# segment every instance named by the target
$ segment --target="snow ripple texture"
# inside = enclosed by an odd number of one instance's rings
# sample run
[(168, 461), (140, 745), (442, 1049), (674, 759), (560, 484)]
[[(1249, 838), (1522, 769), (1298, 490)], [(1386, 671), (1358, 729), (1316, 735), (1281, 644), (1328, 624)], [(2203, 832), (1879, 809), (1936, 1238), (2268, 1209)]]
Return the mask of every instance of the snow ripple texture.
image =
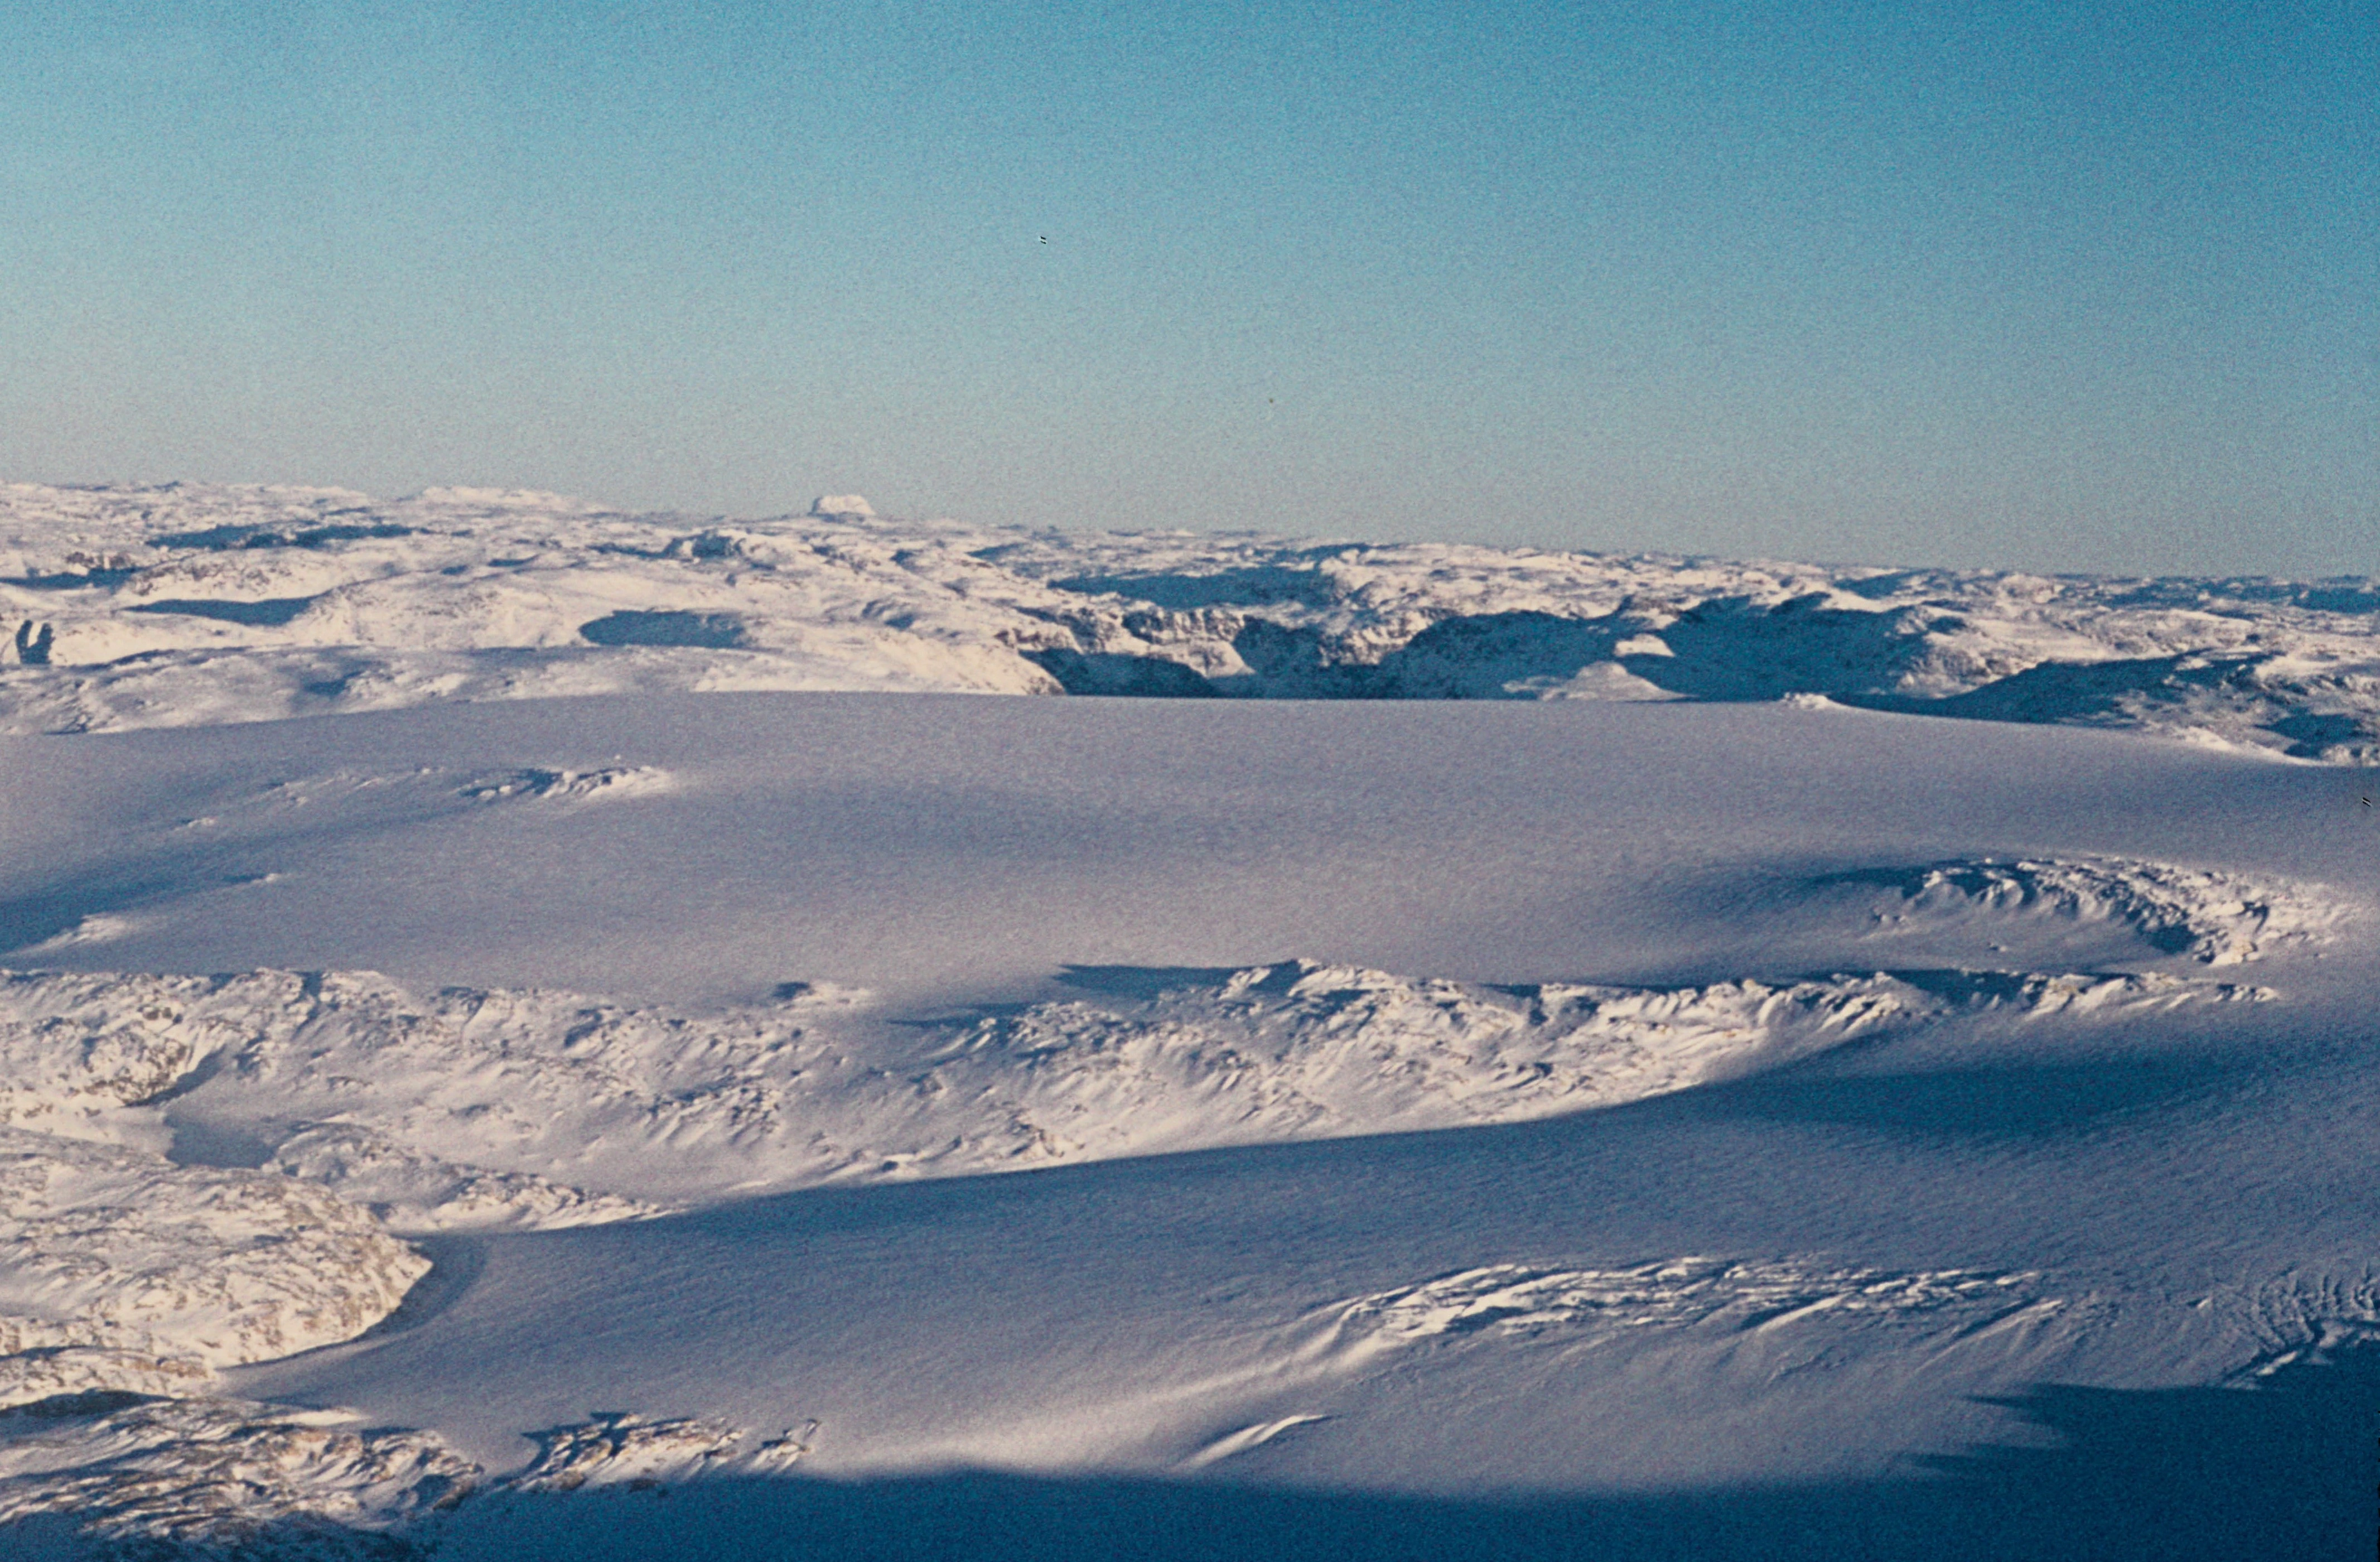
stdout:
[(1805, 700), (1984, 719), (2110, 726), (2330, 763), (2380, 763), (2380, 580), (2114, 580), (1838, 567), (1417, 543), (1321, 543), (1245, 534), (1058, 532), (877, 519), (846, 495), (808, 515), (749, 520), (624, 513), (549, 494), (442, 488), (386, 503), (347, 490), (193, 485), (77, 489), (13, 484), (0, 496), (0, 732), (71, 731), (220, 723), (465, 700), (667, 690), (818, 689), (1336, 698)]
[(1806, 1056), (1885, 1028), (1991, 1008), (2029, 1016), (2069, 1010), (2133, 1011), (2266, 996), (2263, 989), (2187, 982), (2163, 974), (2066, 976), (1955, 971), (1652, 988), (1555, 984), (1490, 987), (1301, 962), (1241, 970), (1165, 990), (1122, 1011), (1088, 1003), (1052, 1004), (981, 1020), (956, 1040), (917, 1088), (978, 1104), (978, 1117), (1012, 1123), (1011, 1137), (1031, 1136), (1014, 1153), (1050, 1159), (1128, 1154), (1206, 1145), (1509, 1122), (1644, 1099)]
[[(2265, 990), (2148, 970), (2067, 973), (1933, 970), (1654, 988), (1564, 983), (1498, 988), (1297, 961), (1231, 970), (1076, 971), (1078, 997), (941, 1020), (894, 1057), (866, 995), (812, 987), (729, 1013), (690, 1016), (556, 992), (451, 989), (422, 996), (370, 972), (0, 975), (0, 1519), (68, 1522), (83, 1539), (146, 1555), (401, 1556), (471, 1490), (556, 1491), (778, 1470), (806, 1453), (808, 1435), (609, 1413), (545, 1433), (527, 1471), (494, 1482), (434, 1436), (219, 1397), (215, 1370), (351, 1338), (392, 1312), (429, 1265), (400, 1233), (566, 1226), (645, 1217), (736, 1192), (849, 1179), (957, 1175), (1196, 1146), (1510, 1121), (1640, 1099), (1806, 1056), (1883, 1029), (1984, 1014), (2012, 1021), (2267, 998)], [(1489, 1266), (1351, 1300), (1322, 1317), (1339, 1361), (1453, 1338), (1591, 1341), (1642, 1328), (1756, 1329), (1815, 1318), (1886, 1317), (1963, 1331), (2044, 1306), (2027, 1275), (1888, 1275), (1810, 1262), (1687, 1257), (1608, 1269)], [(2224, 964), (2326, 924), (2318, 896), (2153, 864), (1982, 862), (1883, 871), (1858, 881), (1959, 915), (2107, 917), (2168, 955)], [(2254, 1300), (2276, 1345), (2363, 1326), (2370, 1288)], [(611, 787), (534, 771), (491, 788), (491, 799), (597, 797)]]
[(2220, 1287), (2196, 1305), (2218, 1310), (2260, 1348), (2260, 1356), (2247, 1375), (2266, 1376), (2299, 1361), (2325, 1361), (2339, 1349), (2380, 1341), (2380, 1268), (2366, 1266), (2359, 1271), (2330, 1273), (2293, 1270), (2253, 1286)]

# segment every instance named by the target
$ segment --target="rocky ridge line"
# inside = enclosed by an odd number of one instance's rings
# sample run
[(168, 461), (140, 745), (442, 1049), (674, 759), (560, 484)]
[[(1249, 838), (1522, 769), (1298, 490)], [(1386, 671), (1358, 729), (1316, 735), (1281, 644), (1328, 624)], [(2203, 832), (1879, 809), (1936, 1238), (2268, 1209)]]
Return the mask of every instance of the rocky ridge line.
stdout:
[(0, 732), (67, 732), (243, 721), (435, 702), (613, 692), (813, 689), (1377, 699), (1825, 700), (1865, 708), (1968, 718), (2102, 726), (2333, 763), (2380, 763), (2380, 580), (2112, 579), (1830, 567), (1445, 544), (1305, 541), (1260, 535), (1038, 531), (875, 518), (844, 495), (829, 513), (747, 520), (617, 512), (552, 495), (439, 488), (393, 502), (340, 490), (220, 486), (77, 489), (0, 487)]

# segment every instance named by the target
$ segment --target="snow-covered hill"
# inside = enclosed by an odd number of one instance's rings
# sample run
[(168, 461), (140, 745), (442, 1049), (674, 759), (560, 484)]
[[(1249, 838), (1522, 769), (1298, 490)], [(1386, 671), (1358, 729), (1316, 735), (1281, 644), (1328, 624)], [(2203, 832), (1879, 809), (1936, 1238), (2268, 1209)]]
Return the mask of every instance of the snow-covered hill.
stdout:
[(625, 691), (808, 689), (1377, 699), (1773, 700), (1792, 695), (1961, 717), (2121, 726), (2318, 760), (2369, 763), (2380, 755), (2380, 580), (2098, 580), (1613, 555), (1445, 544), (1298, 541), (1269, 536), (1036, 531), (876, 519), (856, 495), (820, 501), (820, 514), (752, 520), (622, 513), (547, 494), (443, 489), (388, 503), (346, 491), (223, 486), (75, 489), (0, 487), (0, 731), (60, 732), (250, 720), (462, 700)]
[[(623, 516), (537, 494), (8, 489), (0, 799), (0, 1553), (64, 1559), (976, 1556), (1727, 1558), (2362, 1556), (2365, 1362), (2380, 1346), (2380, 1074), (2370, 1042), (2380, 819), (2357, 772), (2374, 756), (2374, 588), (1919, 575), (1437, 546), (999, 531), (879, 520), (850, 496), (774, 522)], [(950, 693), (1258, 697), (1003, 701)]]

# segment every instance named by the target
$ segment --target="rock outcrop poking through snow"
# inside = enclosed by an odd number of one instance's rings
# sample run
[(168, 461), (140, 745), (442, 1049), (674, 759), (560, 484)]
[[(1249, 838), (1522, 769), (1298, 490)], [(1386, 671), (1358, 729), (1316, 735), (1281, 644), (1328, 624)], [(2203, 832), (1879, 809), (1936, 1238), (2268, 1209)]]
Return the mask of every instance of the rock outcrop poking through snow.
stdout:
[(1878, 1315), (1972, 1328), (2039, 1304), (2039, 1275), (1961, 1270), (1897, 1274), (1798, 1260), (1734, 1260), (1693, 1255), (1612, 1269), (1563, 1268), (1498, 1264), (1450, 1275), (1408, 1287), (1354, 1299), (1332, 1311), (1352, 1336), (1377, 1350), (1448, 1337), (1593, 1339), (1636, 1330), (1711, 1324), (1732, 1330), (1761, 1328), (1823, 1316)]
[(536, 1435), (540, 1451), (528, 1466), (507, 1481), (509, 1489), (536, 1492), (566, 1492), (590, 1485), (625, 1485), (641, 1488), (732, 1473), (746, 1476), (774, 1473), (790, 1468), (810, 1450), (804, 1437), (815, 1432), (818, 1422), (771, 1437), (758, 1437), (725, 1422), (691, 1418), (653, 1420), (614, 1411), (575, 1425), (549, 1429)]
[(1895, 893), (1897, 905), (1874, 914), (1886, 924), (1920, 923), (1976, 915), (1998, 920), (2044, 916), (2081, 924), (2104, 924), (2127, 930), (2150, 949), (2214, 965), (2234, 965), (2257, 958), (2280, 946), (2319, 939), (2337, 928), (2349, 915), (2345, 904), (2295, 885), (2252, 881), (2216, 872), (2120, 860), (1980, 860), (1858, 872), (1820, 882), (1826, 885), (1880, 885)]
[(1128, 1004), (1060, 1003), (986, 1019), (958, 1036), (915, 1085), (958, 1136), (930, 1164), (1100, 1157), (1212, 1145), (1509, 1122), (1635, 1101), (1805, 1056), (1880, 1030), (1985, 1007), (2033, 1014), (2083, 1008), (2140, 1009), (2256, 995), (2252, 989), (2189, 983), (2157, 974), (2070, 976), (1951, 971), (1650, 988), (1550, 984), (1504, 989), (1294, 961), (1228, 973), (1186, 973), (1181, 983)]
[[(258, 1039), (302, 992), (302, 978), (276, 972), (229, 978), (56, 974), (30, 977), (0, 972), (0, 1126), (114, 1142), (139, 1140), (139, 1116), (126, 1111), (155, 1101), (196, 1076), (223, 1053)], [(144, 1141), (162, 1149), (164, 1141), (152, 1133)]]
[(1242, 534), (1046, 532), (878, 519), (856, 495), (821, 496), (809, 514), (754, 521), (622, 513), (550, 495), (447, 489), (387, 503), (341, 490), (215, 486), (71, 489), (0, 485), (0, 618), (17, 625), (0, 653), (0, 731), (66, 731), (211, 723), (467, 700), (640, 690), (826, 689), (1327, 698), (1771, 700), (1817, 695), (1843, 704), (1983, 719), (2112, 726), (2344, 763), (2380, 762), (2380, 581), (2130, 580), (1855, 568), (1415, 543), (1318, 543)]
[(368, 1213), (320, 1186), (269, 1172), (179, 1166), (147, 1152), (0, 1129), (0, 1405), (99, 1388), (143, 1392), (187, 1384), (214, 1368), (270, 1359), (351, 1337), (393, 1312), (430, 1263), (382, 1230)]
[(301, 1409), (216, 1396), (132, 1403), (118, 1394), (0, 1414), (0, 1527), (48, 1515), (73, 1523), (80, 1540), (112, 1556), (274, 1562), (404, 1558), (436, 1555), (442, 1519), (468, 1500), (613, 1486), (647, 1491), (702, 1480), (759, 1478), (783, 1473), (802, 1459), (818, 1422), (769, 1436), (724, 1422), (689, 1418), (655, 1420), (615, 1411), (534, 1434), (539, 1449), (526, 1469), (494, 1477), (433, 1433), (368, 1425), (343, 1409)]
[[(948, 1021), (900, 1044), (852, 995), (811, 990), (752, 1007), (698, 1018), (552, 992), (447, 990), (423, 998), (371, 973), (260, 973), (224, 978), (14, 976), (0, 983), (0, 1040), (18, 1065), (17, 1117), (118, 1147), (54, 1141), (50, 1163), (116, 1154), (164, 1189), (325, 1189), (405, 1233), (562, 1226), (651, 1216), (733, 1189), (790, 1188), (842, 1179), (954, 1175), (1229, 1144), (1516, 1121), (1636, 1100), (1782, 1063), (1883, 1030), (1970, 1014), (2119, 1013), (2266, 996), (2262, 989), (2187, 981), (2161, 972), (2070, 974), (1937, 970), (1652, 988), (1560, 984), (1500, 988), (1293, 961), (1233, 971), (1082, 973), (1083, 996)], [(225, 1161), (267, 1171), (170, 1167), (153, 1153), (168, 1147), (184, 1162)]]
[(423, 1554), (401, 1530), (420, 1537), (423, 1522), (466, 1497), (480, 1478), (479, 1468), (432, 1434), (364, 1427), (345, 1411), (308, 1411), (224, 1397), (46, 1408), (37, 1420), (24, 1412), (0, 1415), (0, 1525), (50, 1514), (73, 1523), (82, 1540), (103, 1547), (105, 1556), (241, 1559), (245, 1562), (322, 1562), (325, 1559), (401, 1558)]
[[(431, 1264), (395, 1233), (552, 1227), (646, 1218), (715, 1196), (843, 1180), (962, 1175), (1169, 1150), (1507, 1122), (1633, 1101), (1779, 1066), (1888, 1030), (1958, 1020), (2137, 1013), (2272, 995), (2155, 969), (2070, 973), (1933, 969), (1654, 987), (1569, 983), (1493, 986), (1294, 961), (1226, 970), (1075, 970), (1073, 996), (925, 1023), (887, 1024), (860, 993), (791, 985), (771, 1002), (701, 1017), (548, 991), (409, 990), (372, 973), (0, 974), (0, 1519), (75, 1512), (91, 1534), (217, 1548), (365, 1546), (487, 1479), (436, 1439), (217, 1397), (215, 1371), (354, 1337), (394, 1312)], [(1480, 1269), (1344, 1302), (1328, 1320), (1335, 1360), (1449, 1336), (1594, 1337), (1617, 1330), (1872, 1313), (1988, 1321), (2032, 1305), (2023, 1276), (1877, 1274), (1800, 1263), (1686, 1259), (1612, 1269)], [(1949, 862), (1837, 876), (1811, 893), (1888, 896), (1906, 918), (2102, 921), (2163, 957), (2233, 964), (2329, 930), (2340, 909), (2313, 890), (2145, 862)], [(777, 1470), (806, 1452), (806, 1434), (761, 1438), (710, 1422), (602, 1415), (544, 1434), (529, 1469), (503, 1485), (542, 1492)], [(522, 771), (473, 795), (576, 804), (626, 781)], [(1294, 1421), (1245, 1429), (1215, 1448), (1251, 1446)]]

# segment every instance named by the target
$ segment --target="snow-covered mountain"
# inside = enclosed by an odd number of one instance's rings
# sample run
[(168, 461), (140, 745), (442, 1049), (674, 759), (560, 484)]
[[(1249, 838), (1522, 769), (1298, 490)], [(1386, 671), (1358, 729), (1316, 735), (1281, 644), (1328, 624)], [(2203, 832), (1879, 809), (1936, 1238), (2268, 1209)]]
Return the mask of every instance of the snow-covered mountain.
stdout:
[(2380, 760), (2380, 580), (2123, 580), (1630, 556), (1447, 544), (1300, 541), (1265, 535), (1038, 531), (876, 519), (858, 496), (823, 498), (811, 515), (752, 520), (627, 514), (547, 494), (446, 489), (384, 503), (348, 491), (234, 486), (68, 489), (20, 484), (0, 488), (0, 607), (11, 634), (0, 657), (0, 731), (56, 732), (245, 720), (463, 700), (658, 690), (870, 690), (1356, 699), (1831, 700), (1871, 708), (1997, 720), (2109, 725), (2329, 762)]
[[(0, 1552), (36, 1557), (1048, 1556), (2157, 1557), (2362, 1555), (2370, 1361), (2380, 1338), (2380, 1074), (2369, 1039), (2380, 822), (2359, 771), (2374, 754), (2374, 585), (2044, 580), (1257, 538), (1020, 532), (877, 519), (852, 495), (771, 522), (625, 516), (539, 494), (13, 488), (0, 526), (10, 647), (0, 695)], [(1256, 697), (1007, 702), (951, 693)]]

